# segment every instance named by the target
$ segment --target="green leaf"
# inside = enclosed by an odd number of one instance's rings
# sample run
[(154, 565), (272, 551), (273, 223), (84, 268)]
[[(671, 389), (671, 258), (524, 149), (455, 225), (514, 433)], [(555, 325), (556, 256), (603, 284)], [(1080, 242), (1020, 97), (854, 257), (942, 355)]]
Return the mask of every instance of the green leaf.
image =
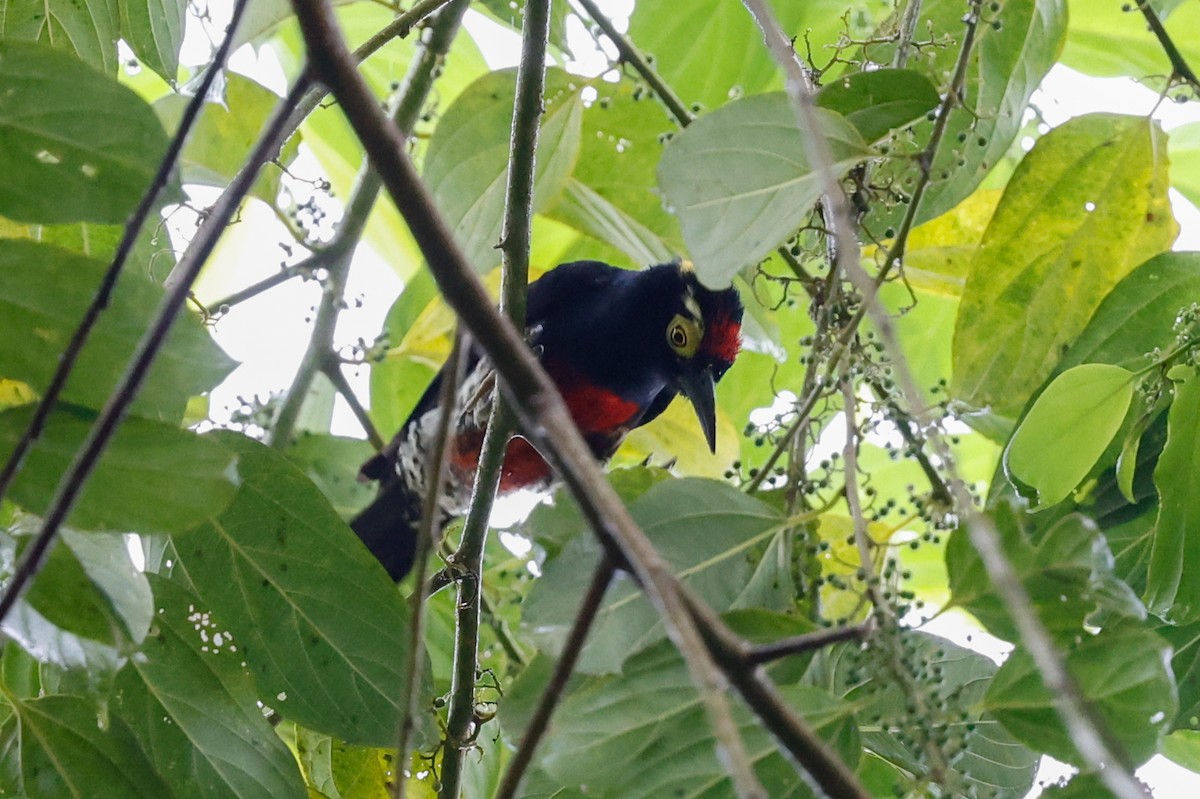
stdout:
[[(1004, 552), (1028, 594), (1043, 624), (1053, 632), (1072, 637), (1080, 632), (1086, 618), (1097, 609), (1109, 610), (1144, 620), (1146, 613), (1131, 589), (1113, 575), (1114, 559), (1105, 538), (1088, 518), (1080, 514), (1071, 514), (1060, 520), (1033, 543), (1025, 531), (1027, 516), (1016, 503), (1002, 502), (989, 513), (1000, 536)], [(945, 555), (953, 604), (969, 611), (978, 618), (991, 633), (1009, 641), (1019, 641), (1019, 635), (978, 554), (970, 542), (966, 530), (958, 529), (950, 536)]]
[[(424, 177), (443, 216), (468, 259), (480, 273), (486, 273), (501, 262), (498, 247), (503, 221), (515, 77), (512, 69), (487, 74), (467, 88), (449, 108), (435, 130), (425, 160)], [(547, 72), (546, 108), (538, 138), (534, 195), (534, 210), (546, 207), (559, 195), (572, 171), (579, 152), (583, 106), (578, 90), (583, 81), (557, 69)]]
[[(702, 280), (713, 285), (727, 285), (738, 270), (763, 258), (798, 228), (821, 194), (820, 182), (809, 164), (795, 112), (785, 93), (775, 93), (733, 102), (697, 120), (668, 144), (658, 168), (658, 181), (668, 204), (680, 220), (689, 250)], [(836, 113), (819, 109), (822, 128), (833, 157), (833, 167), (839, 174), (867, 156), (867, 147), (858, 132)]]
[(155, 627), (137, 656), (120, 672), (115, 685), (113, 710), (128, 723), (161, 775), (174, 786), (180, 799), (305, 797), (304, 786), (293, 756), (257, 707), (252, 683), (243, 669), (236, 640), (197, 605), (198, 601), (181, 586), (151, 574), (156, 606)]
[[(688, 14), (679, 14), (670, 4), (645, 3), (635, 6), (629, 22), (629, 36), (641, 50), (653, 56), (655, 69), (686, 103), (698, 103), (702, 107), (717, 108), (731, 99), (783, 88), (782, 75), (763, 43), (762, 35), (750, 14), (736, 0), (697, 0), (688, 5)], [(821, 60), (828, 59), (829, 48), (842, 37), (863, 38), (890, 8), (871, 4), (855, 4), (850, 14), (843, 0), (814, 0), (802, 3), (780, 2), (771, 4), (785, 33), (796, 36), (798, 48), (805, 46)]]
[[(662, 641), (630, 659), (621, 675), (581, 679), (561, 703), (538, 754), (540, 765), (566, 789), (585, 786), (588, 794), (626, 798), (680, 796), (720, 798), (733, 795), (726, 771), (717, 761), (711, 732), (702, 704), (673, 643)], [(852, 768), (860, 752), (853, 704), (838, 700), (815, 687), (796, 685), (794, 679), (778, 688), (785, 702), (803, 714), (815, 730)], [(733, 711), (758, 776), (770, 797), (808, 796), (804, 779), (779, 751), (777, 744), (739, 703)], [(754, 614), (732, 624), (745, 634), (765, 622), (776, 632), (780, 626), (770, 614)]]
[(1162, 754), (1179, 765), (1193, 772), (1200, 773), (1200, 731), (1192, 730), (1176, 730), (1163, 739)]
[(175, 795), (156, 772), (125, 723), (117, 717), (102, 718), (92, 704), (79, 697), (62, 695), (43, 697), (27, 701), (7, 697), (13, 713), (0, 729), (0, 792), (19, 796), (82, 799), (171, 799)]
[[(1135, 4), (1110, 3), (1105, 0), (1070, 0), (1070, 22), (1066, 44), (1061, 56), (1062, 63), (1086, 74), (1102, 77), (1128, 76), (1138, 79), (1172, 74), (1171, 65), (1156, 37), (1148, 30), (1145, 20)], [(1200, 59), (1200, 49), (1192, 33), (1200, 28), (1200, 8), (1192, 2), (1177, 3), (1169, 15), (1159, 12), (1165, 27), (1186, 60), (1193, 64)]]
[(1168, 137), (1168, 151), (1171, 163), (1171, 176), (1172, 186), (1183, 194), (1193, 205), (1200, 206), (1200, 122), (1193, 122), (1173, 128)]
[(996, 672), (996, 665), (987, 657), (932, 635), (910, 630), (903, 637), (904, 662), (899, 665), (919, 681), (914, 688), (925, 693), (926, 711), (918, 712), (911, 703), (909, 691), (902, 690), (895, 679), (894, 644), (863, 648), (855, 644), (831, 647), (816, 655), (805, 679), (854, 705), (859, 718), (879, 720), (862, 730), (863, 751), (875, 754), (910, 777), (905, 795), (925, 795), (928, 785), (919, 778), (928, 772), (927, 755), (921, 743), (930, 731), (945, 730), (949, 738), (938, 744), (950, 758), (951, 770), (942, 777), (946, 796), (995, 796), (1010, 799), (1023, 798), (1032, 786), (1041, 755), (1016, 741), (982, 705), (981, 701)]
[[(235, 73), (230, 73), (225, 76), (224, 103), (206, 102), (181, 154), (182, 179), (186, 183), (224, 188), (240, 170), (245, 159), (280, 100), (278, 96), (258, 83)], [(292, 136), (278, 160), (278, 165), (266, 163), (251, 192), (268, 204), (274, 204), (277, 198), (283, 167), (294, 158), (300, 142), (300, 136)], [(191, 98), (180, 94), (168, 94), (154, 103), (154, 108), (168, 130), (175, 131)]]
[[(1006, 154), (1023, 123), (1023, 109), (1057, 58), (1067, 29), (1066, 0), (1008, 0), (994, 8), (984, 8), (962, 92), (965, 102), (952, 107), (943, 139), (929, 170), (931, 178), (915, 220), (919, 223), (938, 217), (969, 196)], [(911, 59), (910, 67), (926, 74), (942, 93), (949, 92), (965, 31), (964, 15), (969, 10), (958, 0), (928, 0), (922, 3), (917, 29), (922, 37), (951, 42), (950, 46), (937, 47)], [(898, 158), (885, 163), (875, 179), (911, 190), (923, 169), (918, 158)], [(864, 226), (878, 231), (895, 226), (907, 210), (907, 203), (895, 203), (889, 208), (877, 203)], [(912, 138), (898, 142), (893, 153), (918, 153), (928, 145), (935, 122), (927, 119), (913, 127)], [(891, 64), (895, 46), (869, 45), (863, 56), (878, 64)], [(876, 39), (894, 37), (899, 16), (894, 16), (869, 38)]]
[(1096, 363), (1076, 366), (1055, 377), (1036, 400), (1015, 431), (1005, 452), (1004, 466), (1011, 479), (1034, 490), (1036, 504), (1046, 506), (1055, 504), (1067, 497), (1090, 471), (1119, 430), (1129, 408), (1133, 395), (1135, 375), (1122, 367)]
[(376, 452), (366, 440), (302, 432), (296, 437), (286, 451), (287, 458), (297, 465), (322, 492), (340, 516), (347, 519), (375, 497), (375, 488), (357, 480), (358, 468)]
[[(309, 784), (331, 799), (390, 799), (396, 750), (351, 746), (328, 736), (296, 727), (296, 749)], [(407, 795), (414, 795), (410, 787)]]
[(86, 63), (113, 76), (116, 72), (118, 64), (117, 42), (119, 21), (117, 0), (12, 0), (0, 0), (0, 40), (40, 42), (73, 54)]
[[(1081, 689), (1134, 764), (1141, 764), (1158, 750), (1158, 742), (1175, 716), (1178, 699), (1169, 664), (1170, 648), (1164, 640), (1151, 632), (1134, 628), (1106, 629), (1094, 636), (1085, 636), (1083, 641), (1067, 653), (1067, 665)], [(1025, 649), (1018, 647), (995, 675), (984, 704), (1012, 734), (1032, 748), (1066, 762), (1079, 763), (1080, 758), (1054, 709), (1055, 699), (1043, 685), (1040, 673)]]
[(183, 41), (187, 0), (118, 0), (120, 15), (122, 35), (140, 60), (170, 84), (175, 86), (179, 65), (179, 54)]
[(1144, 118), (1097, 114), (1075, 118), (1044, 136), (1021, 163), (1007, 187), (980, 246), (964, 291), (954, 337), (953, 395), (973, 407), (987, 407), (1000, 416), (1014, 416), (1054, 368), (1064, 348), (1081, 333), (1101, 301), (1120, 280), (1146, 258), (1168, 248), (1177, 231), (1168, 200), (1162, 136), (1155, 124)]
[(936, 89), (927, 77), (913, 70), (903, 69), (880, 69), (866, 72), (855, 72), (839, 78), (816, 93), (814, 100), (818, 106), (840, 114), (859, 132), (865, 141), (873, 142), (922, 118), (936, 107), (940, 99)]
[[(0, 240), (0, 329), (19, 333), (0, 337), (0, 374), (44, 391), (50, 383), (61, 356), (96, 293), (108, 264), (57, 248), (23, 240)], [(117, 284), (106, 310), (100, 317), (67, 382), (63, 395), (65, 400), (96, 409), (103, 408), (163, 297), (163, 288), (148, 277), (144, 265), (130, 264)], [(223, 380), (236, 364), (217, 346), (196, 316), (185, 312), (176, 322), (131, 408), (132, 414), (176, 423), (182, 418), (188, 398), (211, 389)]]
[(134, 92), (59, 50), (24, 42), (0, 41), (0, 82), (6, 89), (0, 96), (0, 175), (0, 215), (19, 221), (52, 223), (83, 221), (105, 223), (123, 223), (149, 185), (167, 145), (167, 137), (151, 109)]
[(1066, 784), (1050, 785), (1040, 794), (1042, 799), (1115, 799), (1114, 794), (1108, 789), (1100, 775), (1093, 774), (1078, 774), (1073, 777)]
[(553, 209), (553, 217), (622, 251), (633, 263), (645, 265), (668, 262), (672, 257), (672, 253), (667, 243), (651, 230), (610, 202), (605, 197), (573, 177), (568, 179), (562, 196)]
[(1154, 472), (1154, 480), (1159, 496), (1159, 507), (1151, 551), (1145, 600), (1149, 609), (1164, 619), (1179, 624), (1200, 620), (1200, 582), (1191, 578), (1200, 566), (1200, 425), (1200, 380), (1195, 375), (1175, 385), (1175, 396), (1168, 413), (1168, 438)]
[(1133, 370), (1149, 365), (1148, 355), (1156, 349), (1166, 349), (1174, 340), (1173, 324), (1179, 311), (1200, 300), (1200, 253), (1182, 252), (1163, 252), (1142, 263), (1119, 282), (1103, 300), (1084, 329), (1058, 366), (1060, 371), (1082, 363), (1107, 363)]
[[(630, 505), (631, 514), (686, 586), (720, 613), (738, 604), (782, 610), (790, 605), (792, 593), (785, 584), (766, 584), (760, 594), (751, 596), (744, 592), (758, 561), (754, 554), (768, 544), (782, 520), (776, 511), (722, 482), (693, 478), (658, 482)], [(522, 625), (540, 649), (557, 653), (572, 623), (583, 588), (589, 583), (600, 553), (593, 536), (579, 536), (568, 542), (559, 555), (545, 564), (542, 578), (536, 581), (523, 605)], [(598, 613), (577, 669), (587, 673), (614, 672), (630, 656), (665, 636), (658, 615), (629, 577), (621, 574), (613, 582)]]
[(265, 445), (236, 434), (218, 433), (211, 438), (238, 453), (242, 485), (233, 503), (218, 518), (176, 542), (181, 567), (206, 609), (212, 609), (233, 631), (239, 650), (269, 707), (311, 729), (331, 734), (347, 742), (381, 746), (393, 744), (396, 729), (398, 692), (407, 641), (407, 607), (385, 572), (301, 471)]
[[(77, 529), (122, 532), (184, 532), (217, 515), (229, 504), (237, 490), (236, 455), (219, 442), (170, 425), (130, 417), (118, 428), (75, 504), (68, 522)], [(10, 498), (33, 513), (44, 514), (59, 482), (92, 426), (93, 414), (69, 406), (52, 413), (41, 436), (29, 452), (23, 469), (12, 486)], [(0, 460), (6, 459), (27, 428), (34, 409), (26, 405), (0, 413)]]
[[(580, 153), (572, 177), (604, 199), (625, 216), (660, 237), (672, 253), (682, 252), (682, 239), (677, 221), (663, 206), (662, 199), (656, 189), (656, 171), (663, 152), (666, 135), (675, 133), (678, 129), (657, 103), (639, 99), (645, 91), (632, 80), (624, 79), (614, 85), (603, 81), (594, 84), (599, 97), (584, 111)], [(546, 211), (554, 218), (573, 225), (581, 222), (570, 214), (570, 198), (565, 192), (559, 204)], [(578, 228), (595, 235), (600, 232), (594, 222), (587, 227)]]

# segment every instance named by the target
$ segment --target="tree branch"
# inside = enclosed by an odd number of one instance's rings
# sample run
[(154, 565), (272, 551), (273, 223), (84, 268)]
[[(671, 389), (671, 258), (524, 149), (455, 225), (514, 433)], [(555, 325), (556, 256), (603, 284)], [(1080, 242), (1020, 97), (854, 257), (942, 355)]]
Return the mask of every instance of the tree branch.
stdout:
[(154, 318), (131, 356), (126, 369), (62, 478), (46, 512), (42, 527), (17, 567), (0, 600), (0, 623), (6, 618), (24, 587), (36, 572), (108, 442), (115, 433), (161, 347), (176, 317), (186, 303), (192, 284), (270, 155), (271, 146), (302, 93), (294, 88), (275, 109), (264, 131), (242, 168), (204, 219), (193, 241), (176, 267), (177, 280), (166, 291)]
[(523, 737), (508, 765), (502, 781), (493, 799), (513, 799), (538, 745), (549, 727), (550, 720), (577, 662), (608, 587), (615, 573), (615, 566), (610, 556), (605, 552), (598, 564), (555, 665), (554, 672), (545, 687), (527, 726)]
[(143, 226), (155, 209), (159, 197), (169, 181), (188, 136), (202, 109), (216, 77), (220, 73), (232, 47), (237, 26), (243, 16), (248, 0), (237, 0), (225, 37), (216, 51), (195, 92), (186, 105), (177, 130), (169, 143), (156, 172), (125, 228), (110, 265), (103, 277), (92, 301), (60, 357), (58, 365), (26, 429), (0, 473), (0, 500), (4, 497), (22, 467), (25, 456), (40, 436), (47, 420), (58, 402), (80, 354), (102, 312), (107, 308), (113, 290), (121, 274)]
[(1150, 29), (1157, 39), (1170, 62), (1175, 76), (1189, 84), (1195, 91), (1200, 92), (1200, 80), (1174, 42), (1166, 30), (1159, 16), (1150, 4), (1149, 0), (1139, 0), (1137, 6), (1142, 13)]
[(849, 641), (865, 641), (874, 629), (870, 623), (838, 627), (784, 639), (753, 647), (745, 656), (745, 660), (748, 665), (760, 665), (779, 659), (820, 649), (838, 643)]

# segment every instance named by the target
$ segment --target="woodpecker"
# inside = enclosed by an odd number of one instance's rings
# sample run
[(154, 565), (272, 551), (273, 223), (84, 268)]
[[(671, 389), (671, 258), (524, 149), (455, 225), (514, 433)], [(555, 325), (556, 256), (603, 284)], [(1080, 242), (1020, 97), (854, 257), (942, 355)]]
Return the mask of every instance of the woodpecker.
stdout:
[[(735, 289), (711, 290), (702, 285), (685, 261), (662, 264), (640, 271), (625, 270), (597, 261), (578, 261), (557, 266), (528, 286), (526, 340), (558, 388), (578, 428), (598, 460), (607, 461), (631, 430), (652, 421), (681, 393), (691, 401), (710, 450), (715, 451), (716, 427), (714, 387), (733, 363), (740, 349), (743, 307)], [(380, 482), (378, 497), (351, 522), (353, 530), (397, 582), (412, 568), (428, 470), (427, 462), (442, 409), (438, 406), (443, 367), (389, 445), (362, 466), (360, 478)], [(495, 371), (477, 344), (471, 344), (455, 407), (449, 446), (449, 479), (441, 497), (441, 524), (466, 510), (493, 397)], [(552, 469), (528, 441), (517, 435), (508, 443), (500, 478), (500, 493), (550, 487)]]

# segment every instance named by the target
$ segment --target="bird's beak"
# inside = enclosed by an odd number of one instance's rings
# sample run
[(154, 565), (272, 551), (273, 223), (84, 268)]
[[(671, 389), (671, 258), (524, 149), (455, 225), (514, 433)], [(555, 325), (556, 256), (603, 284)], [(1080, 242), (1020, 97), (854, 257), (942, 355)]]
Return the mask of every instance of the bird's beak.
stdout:
[(681, 390), (692, 404), (703, 431), (710, 450), (715, 453), (716, 437), (716, 416), (714, 382), (711, 370), (707, 367), (693, 370), (685, 370), (679, 380)]

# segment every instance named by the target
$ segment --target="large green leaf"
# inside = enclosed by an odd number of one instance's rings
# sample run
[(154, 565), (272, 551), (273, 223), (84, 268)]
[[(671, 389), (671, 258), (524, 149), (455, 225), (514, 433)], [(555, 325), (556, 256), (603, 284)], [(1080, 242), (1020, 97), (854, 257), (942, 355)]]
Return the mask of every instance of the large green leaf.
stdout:
[(565, 186), (563, 194), (553, 209), (554, 218), (617, 248), (634, 263), (643, 265), (661, 263), (671, 260), (672, 252), (668, 244), (651, 230), (632, 217), (587, 185), (572, 177)]
[[(768, 506), (721, 482), (694, 478), (658, 482), (633, 502), (629, 509), (658, 550), (690, 589), (720, 612), (736, 606), (785, 609), (792, 599), (787, 580), (759, 580), (754, 583), (760, 590), (753, 594), (745, 593), (756, 564), (754, 553), (762, 551), (783, 521), (778, 513)], [(595, 568), (600, 552), (593, 536), (579, 536), (569, 542), (558, 556), (546, 563), (542, 578), (535, 583), (523, 605), (522, 624), (541, 649), (556, 654), (576, 614), (577, 600)], [(599, 673), (617, 671), (629, 656), (662, 638), (665, 634), (657, 614), (628, 576), (621, 575), (612, 583), (594, 623), (578, 667), (582, 672)]]
[[(629, 36), (640, 48), (653, 56), (655, 69), (685, 102), (713, 109), (734, 98), (783, 88), (782, 75), (763, 43), (761, 31), (743, 5), (736, 0), (699, 0), (688, 4), (688, 13), (681, 14), (668, 3), (640, 3), (630, 17)], [(783, 31), (797, 37), (797, 47), (803, 55), (807, 51), (814, 53), (818, 67), (826, 67), (831, 47), (844, 36), (861, 39), (888, 10), (887, 6), (842, 0), (814, 0), (810, 2), (772, 2)]]
[(1122, 279), (1103, 300), (1083, 331), (1059, 364), (1059, 371), (1084, 363), (1108, 363), (1135, 371), (1149, 364), (1148, 356), (1156, 349), (1166, 350), (1174, 338), (1173, 324), (1179, 311), (1200, 300), (1200, 253), (1164, 252), (1151, 258)]
[[(108, 264), (50, 246), (22, 240), (0, 240), (0, 329), (11, 333), (0, 337), (0, 376), (21, 380), (40, 392), (50, 384), (59, 359), (92, 301)], [(66, 384), (63, 397), (70, 402), (98, 409), (103, 407), (161, 301), (164, 289), (147, 276), (145, 268), (131, 265), (123, 273), (111, 297), (107, 310), (101, 315)], [(178, 319), (130, 409), (136, 415), (173, 422), (182, 419), (188, 398), (215, 387), (236, 365), (213, 340), (195, 315), (186, 312)]]
[[(297, 754), (310, 786), (320, 790), (322, 796), (331, 799), (390, 799), (393, 795), (392, 788), (395, 750), (350, 746), (332, 737), (297, 727), (295, 740)], [(406, 795), (422, 797), (427, 795), (413, 790), (410, 778)], [(416, 757), (421, 758), (423, 753), (416, 753)]]
[[(1105, 629), (1095, 636), (1088, 636), (1067, 654), (1067, 665), (1083, 692), (1132, 761), (1138, 765), (1157, 752), (1160, 736), (1166, 732), (1175, 716), (1178, 701), (1175, 684), (1169, 666), (1170, 648), (1163, 639), (1148, 631), (1129, 627), (1120, 629)], [(998, 670), (985, 698), (985, 706), (1012, 734), (1032, 748), (1067, 762), (1078, 763), (1080, 759), (1054, 708), (1055, 699), (1045, 688), (1039, 671), (1027, 651), (1019, 647)]]
[(868, 141), (875, 141), (922, 118), (938, 105), (939, 97), (936, 89), (926, 76), (913, 70), (899, 69), (881, 69), (849, 74), (820, 89), (813, 99), (818, 106), (841, 114)]
[[(1062, 63), (1084, 73), (1101, 77), (1129, 76), (1138, 79), (1149, 77), (1164, 77), (1173, 72), (1170, 63), (1160, 43), (1148, 27), (1136, 4), (1093, 0), (1069, 0), (1070, 21), (1066, 43), (1061, 56)], [(1193, 64), (1200, 60), (1200, 48), (1193, 33), (1200, 28), (1200, 5), (1189, 2), (1171, 3), (1175, 7), (1168, 16), (1159, 11), (1168, 33), (1186, 60)]]
[[(238, 478), (235, 453), (212, 438), (203, 438), (174, 426), (130, 417), (118, 428), (79, 497), (68, 520), (74, 527), (85, 530), (134, 531), (146, 533), (187, 531), (221, 512), (235, 496)], [(23, 468), (12, 487), (10, 498), (33, 513), (44, 513), (59, 483), (93, 423), (92, 413), (69, 406), (52, 413), (42, 434), (28, 454)], [(0, 460), (6, 459), (29, 425), (33, 410), (31, 405), (0, 412)]]
[[(1008, 0), (984, 9), (976, 31), (975, 53), (969, 62), (962, 95), (964, 102), (955, 104), (946, 123), (946, 133), (930, 168), (930, 180), (917, 216), (917, 223), (939, 216), (967, 198), (1004, 156), (1022, 125), (1025, 106), (1048, 70), (1055, 62), (1067, 30), (1066, 0)], [(965, 33), (966, 7), (958, 0), (924, 0), (917, 25), (918, 37), (954, 43), (949, 46), (926, 48), (910, 57), (909, 68), (923, 72), (945, 93), (949, 88)], [(907, 194), (920, 178), (922, 166), (917, 159), (901, 158), (885, 163), (876, 178)], [(865, 47), (862, 56), (878, 64), (891, 64), (894, 54), (895, 29), (903, 9), (870, 38), (875, 42)], [(904, 202), (886, 208), (877, 203), (865, 225), (878, 233), (895, 225), (908, 209)], [(901, 153), (926, 147), (935, 124), (933, 119), (915, 125), (911, 144), (898, 142), (894, 152)]]
[(115, 686), (113, 710), (128, 724), (162, 776), (172, 785), (179, 799), (243, 799), (305, 797), (304, 786), (293, 756), (257, 707), (253, 686), (243, 667), (237, 641), (200, 607), (196, 598), (174, 582), (151, 575), (157, 609), (153, 633), (119, 675)]
[(305, 432), (300, 432), (286, 451), (287, 458), (300, 467), (326, 497), (342, 518), (349, 518), (375, 496), (375, 488), (356, 479), (359, 467), (376, 453), (368, 442), (364, 440)]
[(110, 74), (116, 73), (118, 63), (117, 42), (119, 34), (118, 0), (0, 0), (0, 40), (20, 40), (41, 42), (74, 54), (80, 59), (94, 67)]
[(176, 795), (161, 779), (125, 723), (120, 718), (102, 718), (92, 704), (77, 696), (46, 696), (28, 701), (18, 700), (11, 696), (6, 697), (13, 712), (0, 730), (0, 793), (37, 799), (170, 799)]
[(1193, 122), (1172, 129), (1168, 137), (1168, 151), (1171, 163), (1171, 178), (1172, 186), (1182, 193), (1193, 205), (1200, 206), (1200, 122)]
[(179, 67), (179, 54), (183, 41), (187, 0), (118, 0), (120, 16), (122, 36), (140, 60), (169, 83), (174, 85)]
[[(465, 256), (481, 274), (500, 264), (498, 245), (503, 222), (510, 139), (515, 71), (507, 70), (487, 74), (465, 90), (447, 111), (434, 132), (425, 161), (424, 178)], [(579, 152), (583, 106), (578, 90), (583, 82), (556, 69), (547, 72), (546, 110), (539, 133), (534, 191), (534, 210), (546, 207), (558, 196), (569, 177)]]
[(1175, 385), (1175, 396), (1169, 411), (1167, 441), (1153, 474), (1159, 497), (1159, 508), (1150, 557), (1145, 599), (1150, 610), (1167, 620), (1180, 624), (1200, 620), (1200, 582), (1193, 578), (1200, 566), (1200, 423), (1200, 379), (1193, 375)]
[[(542, 767), (566, 788), (586, 786), (588, 794), (627, 797), (703, 797), (713, 799), (735, 796), (726, 772), (715, 757), (713, 738), (699, 697), (677, 650), (669, 641), (663, 641), (628, 660), (621, 676), (590, 677), (577, 681), (557, 709), (550, 732), (537, 752)], [(860, 755), (854, 704), (838, 700), (818, 688), (796, 684), (799, 671), (784, 661), (773, 670), (784, 700), (798, 711), (851, 767)], [(734, 713), (758, 776), (771, 797), (811, 797), (805, 780), (778, 749), (778, 745), (740, 704)], [(547, 664), (543, 663), (514, 688), (513, 706), (501, 705), (501, 719), (508, 734), (518, 733), (539, 690)], [(793, 619), (757, 612), (736, 614), (729, 622), (744, 635), (760, 639), (766, 633), (776, 638), (807, 631)]]
[(46, 46), (13, 41), (0, 41), (0, 83), (6, 88), (0, 95), (0, 175), (0, 214), (17, 221), (123, 223), (148, 186), (167, 145), (167, 137), (151, 109), (135, 93), (64, 52)]
[(1056, 366), (1064, 346), (1070, 344), (1083, 330), (1096, 308), (1118, 281), (1148, 257), (1168, 248), (1177, 231), (1167, 196), (1167, 178), (1162, 133), (1146, 118), (1098, 114), (1075, 118), (1044, 136), (1024, 159), (1009, 184), (977, 252), (963, 295), (954, 337), (953, 394), (968, 405), (1013, 417)]
[[(672, 252), (682, 251), (682, 243), (677, 220), (665, 209), (656, 188), (656, 170), (663, 151), (666, 135), (677, 131), (677, 126), (658, 105), (644, 97), (644, 91), (631, 80), (625, 79), (617, 83), (597, 82), (595, 86), (599, 96), (584, 112), (580, 153), (572, 177), (605, 200), (626, 217), (660, 237)], [(572, 198), (566, 192), (558, 205), (548, 211), (550, 215), (619, 247), (618, 240), (604, 236), (594, 219), (585, 225), (571, 213)]]
[[(996, 671), (996, 665), (985, 656), (930, 634), (907, 630), (901, 639), (883, 642), (875, 646), (839, 645), (820, 652), (814, 660), (805, 679), (854, 705), (864, 724), (862, 738), (864, 749), (897, 768), (884, 795), (926, 795), (929, 764), (924, 742), (932, 741), (948, 756), (951, 768), (939, 777), (946, 796), (994, 796), (998, 799), (1021, 799), (1032, 786), (1040, 756), (1016, 741), (982, 705), (981, 700)], [(909, 690), (896, 680), (895, 668), (906, 669)]]
[[(1033, 544), (1024, 530), (1027, 517), (1015, 503), (1001, 502), (990, 514), (1001, 537), (1001, 543), (1018, 579), (1023, 583), (1044, 625), (1053, 631), (1069, 637), (1079, 633), (1087, 617), (1098, 607), (1145, 619), (1145, 611), (1130, 588), (1113, 575), (1114, 559), (1105, 538), (1088, 518), (1080, 514), (1072, 514), (1057, 522)], [(965, 530), (959, 529), (950, 538), (945, 554), (953, 604), (972, 612), (993, 634), (1010, 641), (1020, 640), (1003, 601), (997, 592)]]
[[(681, 221), (684, 237), (701, 279), (713, 285), (727, 285), (738, 270), (763, 258), (798, 229), (821, 195), (820, 181), (809, 163), (795, 111), (785, 93), (773, 93), (733, 102), (699, 119), (668, 144), (659, 165), (658, 180), (667, 202)], [(869, 154), (861, 135), (839, 114), (819, 109), (822, 128), (833, 157), (833, 167), (839, 174)]]
[(287, 718), (349, 742), (383, 746), (393, 743), (407, 637), (407, 607), (381, 567), (302, 472), (268, 447), (237, 434), (219, 433), (212, 437), (238, 454), (242, 485), (236, 498), (225, 512), (188, 536), (176, 540), (180, 564), (205, 609), (211, 609), (230, 629), (266, 704)]
[(1119, 366), (1095, 363), (1073, 367), (1055, 377), (1038, 397), (1019, 424), (1005, 451), (1004, 464), (1008, 474), (1018, 485), (1032, 489), (1037, 505), (1054, 505), (1068, 496), (1091, 470), (1120, 428), (1133, 398), (1135, 375)]
[[(278, 96), (254, 81), (233, 72), (225, 76), (224, 103), (206, 102), (182, 152), (180, 161), (183, 182), (224, 188), (238, 172), (269, 117), (281, 100)], [(295, 155), (301, 137), (293, 136), (276, 162), (265, 165), (252, 190), (255, 195), (269, 204), (276, 202), (282, 169)], [(191, 98), (180, 94), (169, 94), (155, 102), (154, 107), (168, 129), (175, 131)]]

